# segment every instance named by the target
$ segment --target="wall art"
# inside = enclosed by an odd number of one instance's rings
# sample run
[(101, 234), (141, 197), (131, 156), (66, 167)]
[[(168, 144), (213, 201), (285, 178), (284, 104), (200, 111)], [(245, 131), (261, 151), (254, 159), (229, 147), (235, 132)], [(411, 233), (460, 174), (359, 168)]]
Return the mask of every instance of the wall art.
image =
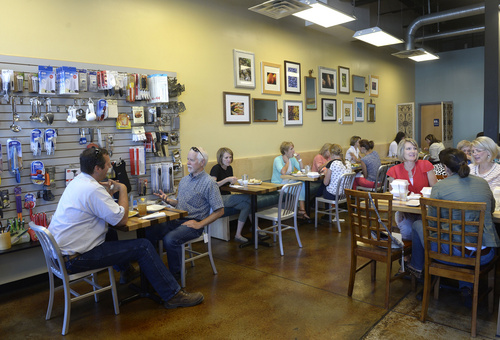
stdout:
[(303, 123), (303, 105), (302, 101), (284, 101), (284, 106), (283, 110), (285, 119), (284, 120), (284, 125), (287, 126), (298, 125), (302, 125)]
[(265, 62), (261, 62), (262, 94), (274, 94), (281, 95), (282, 92), (281, 87), (281, 65)]
[(300, 63), (297, 63), (289, 61), (284, 61), (285, 81), (285, 93), (292, 93), (301, 94), (301, 68)]
[(224, 122), (225, 124), (250, 123), (250, 94), (239, 93), (223, 92)]
[(337, 93), (337, 70), (319, 66), (319, 94), (336, 95)]
[(234, 49), (233, 52), (234, 81), (234, 86), (238, 88), (252, 88), (252, 89), (256, 87), (255, 78), (256, 77), (255, 70), (255, 58), (254, 53), (248, 52), (243, 51)]
[(337, 100), (335, 99), (327, 99), (323, 98), (322, 101), (322, 121), (336, 121), (337, 119)]

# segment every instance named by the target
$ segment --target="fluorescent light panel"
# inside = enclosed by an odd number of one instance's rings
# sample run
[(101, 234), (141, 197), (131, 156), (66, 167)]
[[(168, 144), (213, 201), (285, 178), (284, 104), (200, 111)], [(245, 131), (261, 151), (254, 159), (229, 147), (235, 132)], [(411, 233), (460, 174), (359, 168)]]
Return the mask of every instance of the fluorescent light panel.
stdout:
[(327, 28), (336, 25), (342, 24), (356, 19), (355, 17), (343, 13), (323, 4), (316, 2), (318, 3), (310, 4), (311, 9), (307, 9), (301, 12), (295, 13), (293, 15)]
[(423, 49), (418, 49), (420, 50), (424, 53), (423, 54), (416, 56), (410, 56), (409, 59), (411, 59), (417, 62), (427, 61), (432, 60), (439, 59), (439, 56), (433, 54), (428, 52)]
[(403, 40), (395, 37), (385, 32), (378, 27), (370, 28), (358, 31), (352, 36), (355, 38), (378, 47), (383, 46), (396, 44), (403, 43)]

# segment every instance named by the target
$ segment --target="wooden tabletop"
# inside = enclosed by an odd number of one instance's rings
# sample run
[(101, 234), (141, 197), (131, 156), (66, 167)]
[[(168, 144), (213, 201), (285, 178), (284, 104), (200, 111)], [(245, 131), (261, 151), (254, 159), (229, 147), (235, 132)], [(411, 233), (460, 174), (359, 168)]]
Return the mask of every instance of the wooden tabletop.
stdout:
[(313, 178), (306, 175), (294, 176), (296, 175), (281, 175), (281, 178), (284, 179), (288, 179), (302, 181), (307, 181), (312, 182), (321, 180), (324, 176), (322, 175), (318, 177)]
[(174, 220), (188, 216), (188, 212), (186, 211), (170, 208), (166, 208), (158, 212), (164, 212), (166, 216), (162, 216), (158, 218), (152, 219), (140, 219), (138, 216), (130, 217), (127, 222), (126, 225), (118, 227), (119, 226), (113, 226), (113, 228), (123, 231), (133, 231), (139, 229), (148, 227), (152, 225)]
[(267, 193), (276, 191), (283, 187), (283, 184), (278, 184), (267, 182), (263, 182), (260, 184), (248, 184), (246, 187), (241, 185), (237, 185), (229, 186), (227, 185), (220, 187), (221, 190), (230, 192), (234, 192), (253, 195), (265, 194)]

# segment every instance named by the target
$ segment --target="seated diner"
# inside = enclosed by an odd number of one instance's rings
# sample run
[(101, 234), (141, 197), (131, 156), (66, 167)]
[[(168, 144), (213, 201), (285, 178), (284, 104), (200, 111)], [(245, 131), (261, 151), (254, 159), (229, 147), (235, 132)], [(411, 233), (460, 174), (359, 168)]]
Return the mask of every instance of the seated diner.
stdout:
[(377, 177), (378, 170), (381, 165), (381, 161), (379, 156), (377, 152), (373, 150), (374, 146), (374, 142), (363, 139), (359, 141), (360, 152), (365, 155), (360, 161), (363, 177), (356, 177), (353, 186), (354, 191), (359, 186), (370, 188), (374, 187)]
[(487, 181), (492, 191), (495, 187), (500, 186), (500, 165), (494, 161), (498, 155), (498, 145), (490, 138), (485, 136), (481, 136), (472, 141), (472, 149), (473, 163), (469, 165), (471, 171), (470, 174), (484, 179)]

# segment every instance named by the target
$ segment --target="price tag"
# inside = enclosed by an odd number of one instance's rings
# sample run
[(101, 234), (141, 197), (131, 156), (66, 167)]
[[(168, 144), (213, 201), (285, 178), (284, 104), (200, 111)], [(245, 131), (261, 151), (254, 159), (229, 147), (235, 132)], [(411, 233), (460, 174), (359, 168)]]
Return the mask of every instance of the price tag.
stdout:
[(204, 243), (208, 243), (208, 234), (205, 232), (203, 232)]

